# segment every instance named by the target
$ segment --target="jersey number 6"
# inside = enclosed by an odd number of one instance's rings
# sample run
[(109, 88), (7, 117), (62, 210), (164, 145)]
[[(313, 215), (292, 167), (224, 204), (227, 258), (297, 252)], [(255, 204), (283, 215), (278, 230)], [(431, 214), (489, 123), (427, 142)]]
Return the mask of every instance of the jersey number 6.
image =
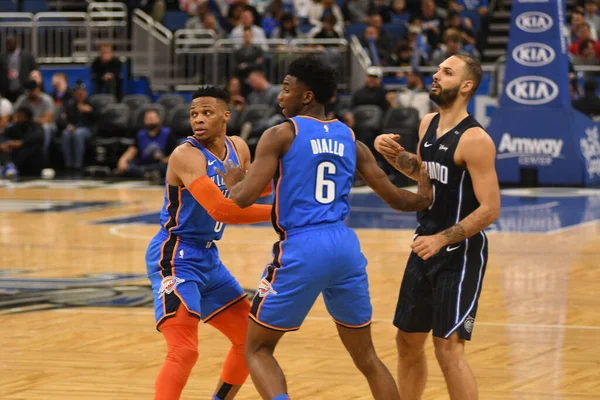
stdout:
[(335, 182), (332, 180), (325, 179), (325, 175), (335, 175), (336, 171), (336, 167), (333, 163), (328, 161), (324, 161), (319, 164), (317, 168), (315, 191), (315, 197), (318, 202), (322, 204), (329, 204), (335, 200)]

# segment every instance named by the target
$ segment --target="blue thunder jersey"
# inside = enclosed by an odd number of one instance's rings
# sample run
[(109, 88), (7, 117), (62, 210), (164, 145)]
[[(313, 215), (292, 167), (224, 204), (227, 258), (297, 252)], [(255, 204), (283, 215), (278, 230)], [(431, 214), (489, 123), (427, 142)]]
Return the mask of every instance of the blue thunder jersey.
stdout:
[(354, 134), (351, 129), (337, 120), (321, 121), (307, 116), (298, 116), (290, 119), (294, 127), (296, 136), (289, 150), (280, 160), (278, 169), (274, 179), (275, 193), (272, 220), (274, 228), (282, 238), (287, 230), (313, 225), (342, 221), (348, 216), (350, 209), (348, 196), (352, 186), (356, 167), (356, 148)]
[[(197, 202), (186, 188), (181, 186), (167, 185), (164, 198), (164, 205), (161, 210), (160, 219), (161, 227), (176, 236), (193, 241), (207, 241), (219, 240), (222, 236), (226, 224), (214, 220), (201, 205)], [(225, 159), (221, 160), (204, 147), (193, 137), (189, 137), (182, 143), (189, 143), (203, 153), (206, 159), (207, 176), (215, 183), (228, 199), (229, 193), (221, 178), (217, 173), (217, 169), (224, 171), (223, 164), (231, 160), (235, 166), (239, 165), (240, 159), (232, 139), (226, 138), (227, 153)]]

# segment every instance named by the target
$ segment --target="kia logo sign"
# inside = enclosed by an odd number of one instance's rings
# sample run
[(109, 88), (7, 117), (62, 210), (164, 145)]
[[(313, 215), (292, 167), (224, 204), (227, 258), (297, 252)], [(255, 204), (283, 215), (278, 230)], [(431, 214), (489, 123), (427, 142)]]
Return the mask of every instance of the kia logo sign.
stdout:
[(556, 83), (544, 77), (536, 76), (523, 76), (510, 81), (506, 87), (506, 95), (512, 100), (518, 103), (526, 105), (540, 105), (548, 103), (555, 99), (559, 93), (559, 89)]
[(553, 25), (553, 20), (548, 14), (541, 12), (535, 11), (531, 11), (520, 14), (521, 15), (517, 16), (516, 23), (517, 27), (523, 31), (531, 33), (539, 33), (544, 32), (550, 29)]
[(530, 67), (541, 67), (550, 64), (555, 58), (555, 52), (553, 48), (543, 43), (531, 42), (522, 44), (514, 48), (512, 54), (514, 60), (519, 64)]

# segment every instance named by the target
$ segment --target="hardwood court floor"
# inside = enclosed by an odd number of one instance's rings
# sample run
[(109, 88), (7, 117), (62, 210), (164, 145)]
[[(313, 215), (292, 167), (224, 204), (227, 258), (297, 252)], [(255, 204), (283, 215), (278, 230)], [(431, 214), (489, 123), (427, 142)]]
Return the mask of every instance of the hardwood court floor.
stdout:
[[(90, 224), (94, 221), (158, 211), (162, 204), (162, 192), (155, 190), (135, 190), (125, 187), (79, 189), (26, 187), (0, 188), (0, 367), (0, 399), (151, 399), (156, 375), (166, 354), (162, 336), (155, 331), (152, 309), (149, 305), (144, 259), (145, 247), (158, 226), (146, 224)], [(490, 256), (472, 342), (467, 345), (468, 357), (479, 384), (481, 400), (600, 399), (600, 223), (593, 222), (552, 233), (490, 232)], [(320, 299), (299, 332), (285, 335), (276, 354), (287, 375), (290, 392), (294, 399), (370, 399), (369, 390), (337, 338), (335, 329)], [(396, 354), (391, 320), (412, 235), (410, 230), (357, 229), (367, 259), (374, 310), (373, 332), (378, 353), (395, 375)], [(229, 227), (219, 245), (222, 259), (245, 288), (255, 289), (264, 265), (269, 261), (272, 242), (276, 239), (272, 229), (265, 227)], [(200, 358), (185, 390), (183, 399), (208, 399), (220, 373), (220, 365), (229, 345), (211, 326), (200, 325)], [(447, 399), (443, 378), (436, 364), (431, 344), (428, 340), (429, 379), (425, 399)], [(259, 399), (250, 379), (239, 394), (238, 399)], [(104, 306), (74, 307), (88, 304)]]

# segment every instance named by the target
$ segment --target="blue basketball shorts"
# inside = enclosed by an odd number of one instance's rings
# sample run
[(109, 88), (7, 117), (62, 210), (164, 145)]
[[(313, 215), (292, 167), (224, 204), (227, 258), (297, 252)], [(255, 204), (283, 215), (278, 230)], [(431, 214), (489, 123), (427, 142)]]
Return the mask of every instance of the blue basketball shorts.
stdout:
[(207, 322), (216, 315), (234, 304), (245, 299), (246, 293), (220, 260), (217, 247), (213, 242), (189, 242), (161, 230), (152, 240), (148, 247), (146, 255), (147, 273), (151, 283), (154, 296), (155, 317), (158, 328), (165, 319), (174, 315), (182, 303), (189, 313)]
[(322, 293), (327, 310), (337, 324), (351, 328), (360, 328), (370, 325), (372, 313), (366, 269), (367, 261), (361, 251), (358, 239), (354, 231), (346, 227), (342, 221), (338, 223), (315, 225), (286, 232), (284, 240), (275, 243), (273, 252), (274, 260), (266, 267), (253, 300), (250, 317), (258, 324), (271, 329), (281, 331), (289, 331), (298, 330), (318, 296)]

